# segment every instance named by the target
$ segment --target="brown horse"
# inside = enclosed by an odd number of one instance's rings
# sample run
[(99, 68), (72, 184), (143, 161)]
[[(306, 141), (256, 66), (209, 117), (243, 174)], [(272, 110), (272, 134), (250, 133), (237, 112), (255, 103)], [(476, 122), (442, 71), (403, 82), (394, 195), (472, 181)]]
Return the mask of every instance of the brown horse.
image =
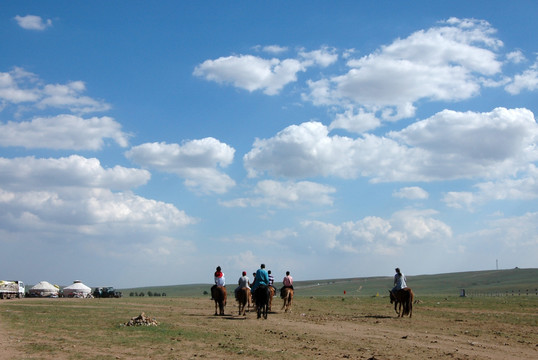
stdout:
[[(394, 307), (395, 311), (398, 315), (398, 317), (402, 317), (405, 315), (409, 315), (410, 319), (412, 316), (412, 307), (414, 299), (414, 294), (411, 288), (406, 287), (395, 292), (389, 290), (390, 295), (390, 299), (391, 305), (394, 301)], [(397, 305), (400, 307), (397, 310)]]
[(271, 311), (272, 301), (272, 300), (275, 295), (275, 288), (272, 286), (268, 286), (270, 293), (268, 308), (268, 311)]
[[(212, 297), (215, 302), (215, 315), (224, 315), (224, 309), (226, 305), (227, 298), (227, 294), (226, 289), (224, 286), (213, 286), (211, 289)], [(218, 309), (220, 311), (217, 311), (217, 307)]]
[(285, 309), (285, 312), (291, 311), (292, 300), (293, 298), (294, 292), (295, 291), (291, 288), (286, 287), (281, 290), (281, 297), (283, 300), (283, 304), (282, 309)]
[(244, 287), (237, 290), (236, 295), (236, 299), (238, 303), (239, 309), (239, 315), (241, 315), (245, 316), (246, 309), (245, 308), (248, 303), (248, 307), (250, 307), (250, 300), (251, 296), (250, 289)]

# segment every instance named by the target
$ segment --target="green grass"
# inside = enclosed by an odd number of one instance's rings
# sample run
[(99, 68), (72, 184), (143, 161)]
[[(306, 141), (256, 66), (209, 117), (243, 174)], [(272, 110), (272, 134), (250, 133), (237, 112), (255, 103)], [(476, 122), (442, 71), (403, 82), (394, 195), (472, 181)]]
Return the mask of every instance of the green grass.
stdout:
[[(530, 295), (535, 295), (538, 288), (538, 269), (517, 269), (451, 273), (443, 274), (407, 276), (408, 284), (418, 296), (431, 295), (460, 295), (461, 289), (465, 289), (468, 294), (473, 292), (482, 294), (495, 293), (505, 294), (508, 290), (510, 296), (512, 292), (526, 294), (528, 289)], [(334, 296), (343, 295), (346, 291), (346, 296), (384, 296), (392, 286), (392, 276), (374, 277), (318, 280), (302, 281), (295, 281), (296, 296)], [(131, 292), (143, 292), (147, 295), (148, 291), (160, 293), (165, 293), (169, 297), (194, 297), (201, 296), (210, 289), (211, 284), (191, 284), (189, 285), (176, 285), (168, 286), (122, 289), (124, 297), (128, 297)], [(274, 284), (279, 288), (281, 283)]]

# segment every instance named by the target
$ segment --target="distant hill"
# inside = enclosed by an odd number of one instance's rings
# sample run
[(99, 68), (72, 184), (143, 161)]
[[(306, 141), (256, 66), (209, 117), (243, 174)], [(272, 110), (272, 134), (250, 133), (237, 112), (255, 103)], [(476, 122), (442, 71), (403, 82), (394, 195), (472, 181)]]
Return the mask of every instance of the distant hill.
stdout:
[[(475, 293), (506, 293), (519, 292), (536, 294), (538, 287), (538, 269), (522, 269), (517, 268), (508, 270), (496, 270), (450, 273), (430, 275), (407, 276), (407, 282), (417, 295), (460, 295), (461, 289), (465, 289), (468, 295)], [(374, 296), (378, 294), (382, 296), (387, 295), (389, 290), (392, 286), (392, 277), (366, 277), (362, 278), (328, 279), (322, 280), (294, 281), (297, 296), (338, 296), (343, 295), (345, 290), (347, 296)], [(203, 292), (209, 293), (211, 284), (191, 284), (187, 285), (180, 285), (162, 286), (121, 289), (123, 296), (128, 296), (132, 293), (143, 293), (147, 296), (148, 292), (175, 297), (187, 297), (210, 296)], [(235, 283), (230, 283), (227, 287), (230, 292), (236, 287)], [(275, 283), (276, 287), (280, 289), (281, 283)]]

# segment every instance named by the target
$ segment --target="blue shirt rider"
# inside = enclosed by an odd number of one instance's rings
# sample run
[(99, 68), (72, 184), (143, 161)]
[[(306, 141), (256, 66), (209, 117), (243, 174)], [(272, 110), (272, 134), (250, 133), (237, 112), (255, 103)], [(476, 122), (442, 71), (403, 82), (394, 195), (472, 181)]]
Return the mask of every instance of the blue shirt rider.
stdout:
[(265, 285), (265, 286), (269, 285), (269, 278), (268, 273), (265, 269), (265, 264), (261, 264), (260, 269), (257, 270), (254, 282), (251, 288), (252, 293), (261, 285)]

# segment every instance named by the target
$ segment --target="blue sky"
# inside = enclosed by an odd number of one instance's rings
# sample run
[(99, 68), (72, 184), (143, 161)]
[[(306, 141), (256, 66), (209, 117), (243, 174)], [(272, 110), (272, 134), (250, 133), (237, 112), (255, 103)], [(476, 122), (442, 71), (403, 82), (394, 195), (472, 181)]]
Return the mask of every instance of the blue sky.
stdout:
[(1, 2), (0, 7), (0, 242), (4, 257), (0, 265), (0, 277), (34, 283), (44, 280), (65, 285), (78, 278), (91, 286), (108, 285), (123, 287), (211, 282), (215, 266), (221, 265), (229, 283), (235, 283), (241, 271), (254, 272), (263, 261), (279, 281), (287, 269), (298, 280), (389, 275), (397, 265), (408, 275), (491, 269), (521, 267), (537, 267), (538, 252), (538, 127), (536, 123), (538, 79), (536, 1), (519, 1), (509, 5), (501, 1), (375, 2), (342, 1), (246, 2), (233, 3), (160, 1), (154, 4), (133, 1), (59, 2)]

